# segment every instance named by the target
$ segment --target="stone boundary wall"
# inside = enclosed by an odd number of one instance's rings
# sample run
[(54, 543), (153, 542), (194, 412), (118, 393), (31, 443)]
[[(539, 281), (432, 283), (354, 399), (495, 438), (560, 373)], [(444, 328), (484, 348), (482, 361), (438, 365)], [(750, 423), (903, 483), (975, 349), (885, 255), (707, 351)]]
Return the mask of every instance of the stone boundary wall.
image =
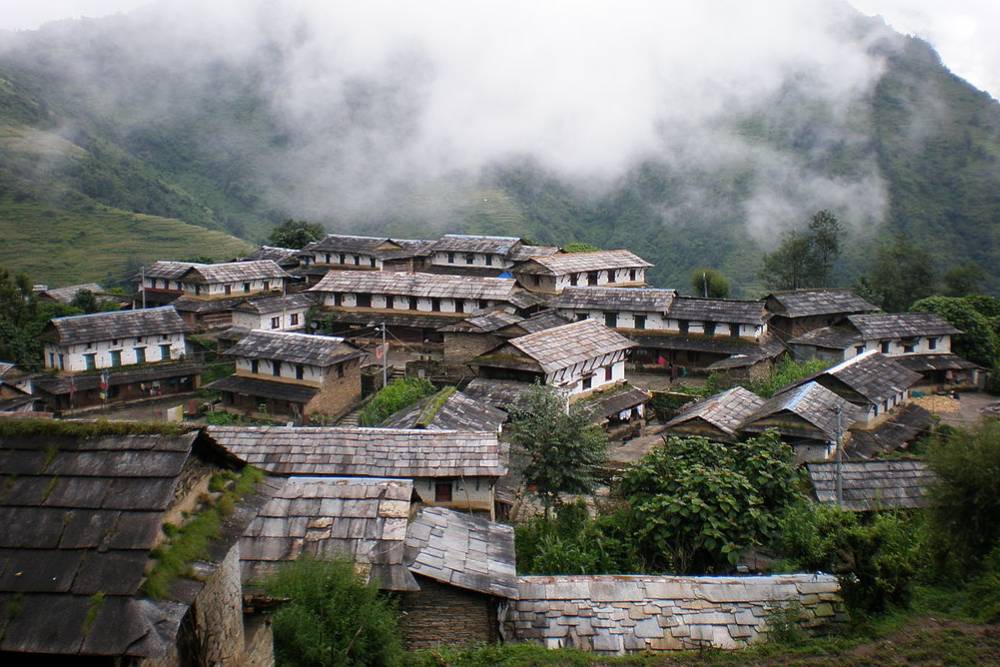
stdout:
[(568, 576), (528, 576), (519, 578), (519, 598), (500, 613), (507, 639), (539, 642), (549, 648), (572, 647), (607, 655), (639, 651), (685, 650), (706, 647), (739, 649), (769, 632), (768, 623), (781, 608), (792, 608), (799, 624), (808, 629), (847, 619), (835, 576), (824, 574), (794, 574), (790, 575), (731, 577), (692, 577), (628, 575)]

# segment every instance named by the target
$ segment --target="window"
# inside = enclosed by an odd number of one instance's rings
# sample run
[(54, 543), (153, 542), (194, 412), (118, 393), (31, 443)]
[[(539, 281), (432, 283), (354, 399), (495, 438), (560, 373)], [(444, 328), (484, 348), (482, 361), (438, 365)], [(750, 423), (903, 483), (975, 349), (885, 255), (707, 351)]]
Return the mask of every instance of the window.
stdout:
[(160, 350), (160, 360), (171, 360), (171, 346), (168, 344), (164, 344), (159, 346)]
[(55, 354), (51, 352), (49, 354), (49, 366), (53, 368), (57, 367), (56, 366), (55, 358)]
[(356, 306), (369, 308), (372, 304), (372, 294), (356, 294)]
[[(121, 367), (121, 350), (114, 350), (110, 351), (111, 365), (113, 367)], [(62, 360), (60, 357), (60, 368), (62, 368)]]
[[(330, 265), (331, 261), (331, 254), (329, 253), (325, 253), (325, 263)], [(343, 255), (341, 255), (341, 263), (343, 263)]]
[(634, 317), (634, 329), (645, 329), (646, 323), (646, 315), (642, 314), (636, 314)]
[(716, 331), (716, 322), (705, 322), (703, 326), (705, 335), (710, 336), (714, 336)]
[(86, 344), (86, 348), (84, 349), (88, 349), (88, 350), (93, 348), (93, 343), (91, 342), (87, 342)]
[(452, 482), (439, 482), (435, 483), (435, 502), (446, 503), (452, 501)]
[(272, 360), (271, 364), (272, 366), (272, 375), (278, 378), (281, 374), (281, 362), (278, 360)]
[(689, 322), (685, 320), (678, 320), (678, 326), (681, 333), (687, 334), (689, 330)]
[(582, 379), (582, 386), (583, 390), (588, 390), (592, 388), (592, 376), (588, 376)]
[(611, 328), (615, 328), (617, 325), (617, 314), (613, 312), (604, 312), (604, 318), (605, 326)]
[(860, 355), (864, 353), (865, 351), (865, 345), (864, 344), (855, 346), (855, 351), (856, 355)]
[(270, 289), (270, 281), (263, 281), (263, 290), (265, 291), (269, 291)]
[(630, 269), (629, 272), (629, 280), (633, 282), (636, 281), (636, 270), (634, 269)]
[(441, 300), (438, 298), (432, 298), (432, 312), (440, 312), (441, 308)]
[(608, 365), (605, 369), (605, 382), (610, 382), (613, 378), (613, 367)]
[(478, 303), (480, 309), (484, 309), (488, 307), (490, 305), (489, 304), (488, 300), (486, 300), (481, 299)]
[(373, 268), (377, 267), (376, 266), (376, 259), (373, 257), (371, 257), (369, 261), (370, 261), (370, 266)]
[(113, 339), (112, 342), (113, 347), (118, 345), (118, 339)]
[(541, 284), (541, 280), (539, 275), (535, 273), (532, 277), (534, 286), (538, 286)]
[(904, 344), (904, 353), (913, 353), (915, 350), (915, 345), (911, 343), (907, 343), (909, 344)]
[(304, 366), (300, 364), (296, 365), (295, 373), (296, 379), (300, 380), (304, 379)]
[(224, 287), (224, 291), (225, 295), (230, 295), (231, 293), (231, 286), (229, 285), (225, 285)]
[[(339, 253), (339, 263), (342, 264), (346, 264), (346, 254), (344, 253)], [(329, 264), (329, 255), (327, 255), (327, 261)]]
[(931, 350), (935, 350), (937, 347), (937, 338), (935, 337), (929, 337), (928, 340), (928, 349)]
[(578, 275), (574, 273), (575, 274), (570, 274), (570, 285), (573, 286), (577, 286), (579, 277)]
[(418, 310), (418, 298), (414, 296), (409, 296), (409, 310)]
[(336, 307), (338, 307), (342, 305), (342, 294), (340, 293), (334, 293), (334, 298), (333, 299), (335, 308)]
[(137, 364), (142, 364), (146, 363), (146, 351), (145, 347), (138, 347), (134, 349)]
[(466, 253), (465, 256), (465, 264), (470, 265), (474, 264), (475, 256), (474, 254), (470, 253)]
[(251, 284), (248, 282), (244, 282), (243, 285), (243, 292), (245, 293), (249, 293), (251, 288)]
[(85, 354), (84, 357), (86, 370), (96, 370), (96, 355), (92, 353), (90, 354)]
[(598, 277), (599, 273), (596, 271), (588, 272), (587, 277), (588, 285), (594, 286), (598, 284)]
[(891, 346), (891, 341), (882, 341), (880, 344), (880, 350), (882, 354), (889, 354)]
[(576, 320), (578, 321), (582, 321), (587, 319), (588, 317), (587, 313), (577, 313), (576, 316)]
[(201, 286), (196, 284), (195, 287), (195, 293), (196, 295), (200, 295), (201, 293)]
[(488, 267), (493, 265), (493, 255), (489, 254), (486, 254), (485, 259), (485, 263)]
[(336, 365), (336, 373), (338, 378), (343, 378), (345, 373), (345, 364), (341, 363)]
[(354, 265), (359, 266), (360, 264), (360, 256), (357, 255), (353, 256), (354, 264)]
[(455, 313), (464, 313), (464, 300), (460, 299), (455, 299)]
[(290, 326), (297, 326), (299, 323), (299, 315), (298, 313), (294, 313), (290, 315)]
[(259, 373), (259, 361), (255, 359), (251, 360), (251, 371), (254, 375)]
[(447, 261), (450, 265), (455, 263), (455, 254), (454, 252), (451, 252), (447, 253)]
[(140, 336), (136, 338), (136, 343), (140, 343), (143, 342), (143, 338), (144, 337)]
[(272, 317), (271, 319), (270, 326), (271, 324), (271, 329), (279, 329), (280, 327), (280, 317)]
[(730, 337), (740, 337), (740, 324), (736, 323), (732, 323), (729, 325), (730, 333)]

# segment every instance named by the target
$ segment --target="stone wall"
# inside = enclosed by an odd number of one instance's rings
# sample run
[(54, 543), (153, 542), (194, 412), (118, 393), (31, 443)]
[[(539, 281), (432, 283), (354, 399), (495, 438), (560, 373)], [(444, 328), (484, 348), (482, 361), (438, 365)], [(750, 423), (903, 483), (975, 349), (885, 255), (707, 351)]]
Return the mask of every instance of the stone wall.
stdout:
[(243, 665), (243, 652), (245, 644), (241, 574), (239, 562), (239, 547), (237, 543), (230, 550), (223, 561), (213, 568), (193, 604), (196, 632), (200, 642), (203, 664), (216, 665)]
[(811, 628), (846, 618), (836, 578), (830, 575), (795, 574), (770, 576), (729, 577), (618, 576), (612, 575), (591, 576), (523, 577), (519, 579), (520, 600), (511, 603), (503, 617), (506, 636), (519, 640), (536, 641), (550, 648), (571, 646), (603, 654), (618, 654), (635, 651), (681, 650), (711, 647), (730, 649), (742, 647), (768, 633), (768, 621), (783, 608), (792, 608), (801, 626)]
[(337, 377), (336, 367), (328, 370), (319, 393), (310, 400), (304, 410), (306, 418), (315, 415), (323, 416), (329, 418), (337, 418), (348, 412), (361, 402), (361, 383), (360, 362), (356, 358), (343, 363), (343, 377)]
[(402, 594), (400, 598), (400, 626), (407, 649), (426, 648), (441, 644), (458, 645), (469, 645), (494, 642), (498, 640), (498, 632), (496, 599), (487, 595), (443, 584), (426, 577), (415, 575), (421, 591)]

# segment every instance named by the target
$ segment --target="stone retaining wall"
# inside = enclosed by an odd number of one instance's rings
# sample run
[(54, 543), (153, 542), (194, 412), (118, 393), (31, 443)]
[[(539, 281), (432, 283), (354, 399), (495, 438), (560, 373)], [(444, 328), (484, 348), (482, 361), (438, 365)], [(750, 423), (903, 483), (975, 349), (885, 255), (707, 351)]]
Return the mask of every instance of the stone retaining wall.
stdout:
[(743, 647), (768, 632), (768, 622), (783, 608), (792, 608), (798, 623), (807, 629), (846, 619), (837, 579), (829, 574), (797, 574), (791, 575), (732, 577), (620, 576), (531, 576), (519, 578), (519, 600), (511, 602), (502, 617), (506, 636), (518, 640), (537, 641), (550, 648), (570, 646), (603, 654), (618, 654), (636, 651), (681, 650), (708, 647), (731, 649)]

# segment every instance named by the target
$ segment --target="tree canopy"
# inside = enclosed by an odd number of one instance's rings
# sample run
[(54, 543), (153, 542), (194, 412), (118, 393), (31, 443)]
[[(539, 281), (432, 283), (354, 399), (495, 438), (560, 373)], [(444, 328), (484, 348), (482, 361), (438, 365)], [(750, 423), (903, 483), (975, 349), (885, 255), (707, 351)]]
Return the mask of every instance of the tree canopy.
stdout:
[(841, 241), (844, 231), (837, 218), (830, 211), (820, 210), (812, 217), (805, 230), (794, 230), (785, 233), (779, 246), (772, 252), (764, 256), (760, 277), (769, 288), (779, 290), (826, 286), (833, 267), (841, 252)]
[(714, 269), (706, 268), (697, 269), (692, 273), (691, 282), (693, 293), (698, 296), (710, 298), (727, 298), (730, 294), (730, 282), (722, 273)]
[(300, 249), (312, 242), (323, 238), (326, 233), (325, 229), (322, 225), (299, 220), (287, 219), (272, 230), (269, 239), (270, 243), (278, 247)]
[(953, 337), (953, 351), (960, 356), (991, 369), (997, 363), (1000, 344), (988, 318), (977, 310), (965, 299), (953, 297), (935, 296), (922, 299), (914, 303), (911, 310), (917, 312), (926, 312), (938, 314), (964, 333)]
[(901, 312), (907, 310), (914, 302), (935, 294), (936, 274), (932, 258), (929, 253), (916, 246), (904, 236), (899, 235), (888, 241), (881, 244), (877, 249), (869, 272), (859, 280), (856, 289), (860, 295), (874, 302), (888, 312)]

